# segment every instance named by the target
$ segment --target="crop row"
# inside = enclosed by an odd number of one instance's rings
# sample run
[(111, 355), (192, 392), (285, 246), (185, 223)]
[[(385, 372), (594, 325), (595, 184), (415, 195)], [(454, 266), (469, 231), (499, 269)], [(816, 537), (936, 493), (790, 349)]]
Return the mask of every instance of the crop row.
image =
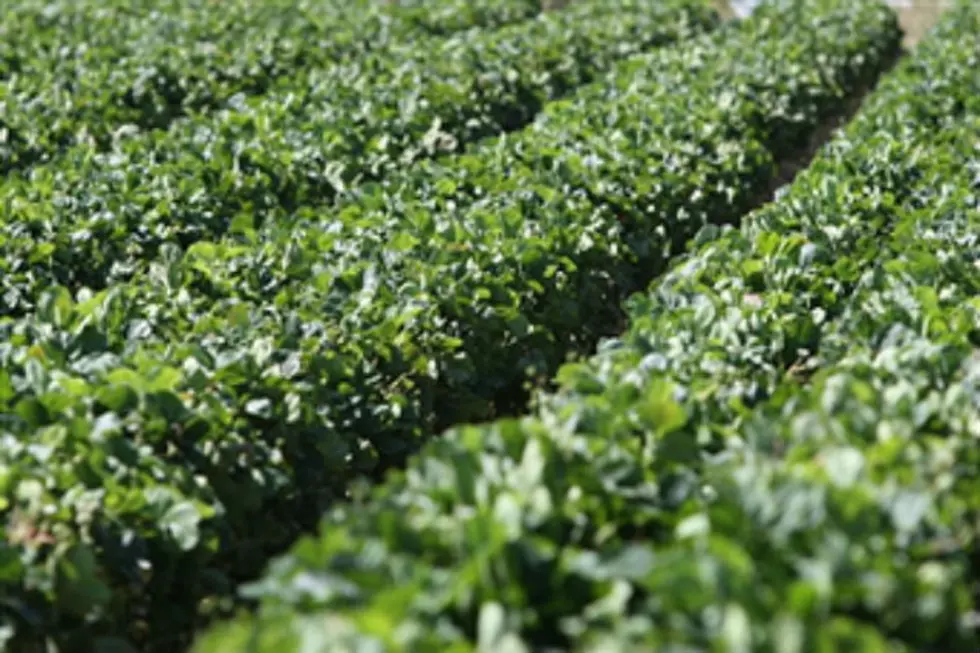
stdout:
[(333, 63), (339, 58), (374, 50), (393, 41), (436, 35), (446, 35), (476, 27), (497, 27), (531, 18), (543, 9), (539, 0), (412, 0), (392, 3), (367, 0), (266, 0), (259, 3), (236, 0), (160, 0), (134, 2), (118, 0), (32, 0), (6, 3), (0, 26), (0, 79), (20, 74), (54, 74), (48, 80), (63, 86), (72, 80), (83, 87), (111, 78), (104, 77), (112, 67), (128, 78), (142, 65), (148, 78), (154, 72), (193, 69), (192, 78), (230, 81), (246, 62), (254, 67), (253, 73), (265, 66), (275, 66), (262, 72), (269, 78), (295, 71), (289, 66)]
[[(280, 16), (274, 4), (238, 28), (213, 27), (226, 47), (214, 49), (204, 37), (199, 48), (171, 43), (162, 27), (161, 54), (151, 48), (118, 62), (108, 56), (70, 73), (65, 81), (33, 73), (10, 78), (5, 89), (2, 122), (8, 133), (2, 154), (7, 167), (23, 167), (79, 143), (51, 172), (81, 182), (81, 190), (107, 174), (128, 175), (145, 164), (147, 176), (163, 174), (172, 185), (178, 178), (175, 167), (203, 186), (214, 174), (223, 175), (220, 187), (251, 200), (255, 175), (272, 189), (304, 173), (318, 180), (333, 179), (363, 157), (365, 167), (400, 148), (430, 146), (424, 136), (463, 139), (471, 132), (493, 131), (497, 124), (520, 120), (542, 96), (559, 93), (605, 68), (616, 59), (669, 39), (688, 24), (674, 20), (680, 8), (688, 9), (695, 28), (714, 21), (714, 12), (704, 0), (617, 0), (611, 4), (590, 0), (497, 30), (468, 30), (449, 38), (382, 37), (375, 32), (391, 27), (387, 16), (342, 7), (331, 12), (341, 23), (359, 15), (353, 26), (323, 29), (302, 5)], [(314, 36), (322, 32), (339, 40), (341, 50), (363, 42), (380, 41), (374, 50), (354, 57), (333, 56)], [(168, 133), (153, 131), (131, 143), (134, 127), (163, 128), (183, 114), (218, 107), (218, 116), (181, 121)], [(93, 160), (92, 145), (100, 150), (123, 143), (122, 152)], [(134, 189), (116, 201), (125, 205), (148, 198)], [(238, 33), (248, 25), (259, 32), (255, 37)], [(294, 56), (274, 52), (275, 48), (293, 49)], [(228, 17), (212, 8), (220, 24)], [(242, 94), (268, 92), (252, 98)]]
[(400, 52), (326, 69), (311, 88), (273, 93), (251, 106), (183, 122), (168, 132), (138, 138), (102, 155), (87, 147), (72, 148), (62, 160), (8, 181), (0, 189), (0, 251), (3, 255), (0, 314), (14, 313), (34, 305), (38, 289), (54, 284), (99, 288), (139, 266), (165, 242), (184, 244), (278, 217), (273, 210), (330, 198), (337, 175), (352, 179), (376, 168), (454, 148), (487, 133), (495, 133), (530, 119), (542, 103), (612, 66), (615, 60), (713, 25), (716, 15), (700, 0), (620, 0), (618, 12), (609, 16), (608, 2), (578, 1), (574, 8), (498, 33), (475, 33), (441, 47)]
[(980, 514), (977, 437), (980, 420), (980, 235), (980, 77), (980, 10), (963, 2), (875, 92), (859, 115), (775, 201), (749, 216), (740, 228), (708, 229), (694, 252), (631, 303), (631, 328), (590, 360), (561, 369), (559, 391), (544, 397), (534, 417), (457, 430), (430, 443), (409, 466), (355, 505), (334, 510), (317, 537), (304, 538), (248, 591), (263, 601), (259, 614), (218, 629), (198, 644), (200, 653), (235, 651), (620, 651), (685, 650), (889, 653), (920, 651), (973, 652), (979, 647), (977, 590)]
[(900, 36), (893, 13), (877, 2), (818, 0), (792, 8), (765, 7), (743, 25), (623, 64), (611, 77), (550, 108), (531, 129), (348, 196), (341, 211), (308, 211), (283, 229), (270, 228), (217, 243), (198, 243), (184, 255), (168, 248), (146, 273), (97, 293), (44, 292), (34, 314), (0, 323), (0, 413), (4, 414), (0, 489), (14, 537), (4, 551), (11, 624), (26, 641), (45, 631), (74, 651), (104, 631), (153, 642), (161, 631), (179, 632), (195, 599), (225, 593), (320, 516), (358, 474), (398, 461), (439, 425), (487, 416), (519, 388), (527, 366), (544, 374), (605, 330), (620, 296), (665, 263), (703, 224), (734, 219), (767, 192), (775, 172), (774, 157), (794, 150), (853, 93), (871, 82), (895, 53)]
[(6, 74), (0, 82), (0, 125), (6, 134), (0, 154), (0, 170), (23, 167), (42, 160), (75, 143), (106, 145), (138, 128), (162, 128), (184, 114), (223, 107), (243, 94), (252, 95), (283, 86), (294, 94), (302, 93), (310, 72), (340, 66), (349, 76), (381, 67), (394, 68), (393, 61), (407, 56), (417, 58), (439, 50), (448, 35), (483, 46), (494, 30), (466, 30), (473, 27), (495, 27), (532, 18), (541, 10), (537, 0), (416, 1), (403, 3), (329, 0), (267, 0), (263, 2), (196, 0), (192, 2), (90, 2), (26, 3), (9, 10), (0, 23)]
[[(7, 180), (0, 189), (0, 315), (24, 312), (36, 303), (38, 291), (57, 282), (73, 289), (83, 286), (99, 289), (142, 266), (163, 243), (187, 244), (265, 221), (275, 221), (286, 208), (331, 197), (332, 172), (351, 179), (372, 170), (458, 147), (486, 133), (495, 133), (530, 119), (543, 102), (611, 67), (615, 60), (712, 26), (717, 17), (703, 0), (619, 0), (619, 11), (610, 16), (608, 2), (576, 1), (575, 7), (503, 32), (472, 34), (437, 48), (415, 50), (326, 69), (306, 91), (272, 93), (252, 106), (180, 123), (167, 133), (144, 135), (102, 155), (82, 145), (70, 150), (63, 159)], [(453, 142), (432, 142), (429, 136), (442, 134)]]

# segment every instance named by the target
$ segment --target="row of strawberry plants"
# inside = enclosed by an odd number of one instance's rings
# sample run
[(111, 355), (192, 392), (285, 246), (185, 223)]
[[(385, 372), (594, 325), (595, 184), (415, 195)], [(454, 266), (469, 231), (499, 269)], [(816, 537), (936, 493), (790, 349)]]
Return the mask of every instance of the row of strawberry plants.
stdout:
[[(722, 34), (628, 63), (617, 76), (554, 108), (530, 131), (409, 175), (405, 183), (364, 194), (393, 204), (384, 210), (353, 202), (341, 213), (314, 214), (290, 232), (252, 234), (253, 242), (200, 243), (183, 256), (168, 250), (147, 274), (97, 295), (47, 292), (33, 315), (0, 323), (0, 399), (3, 415), (6, 528), (17, 534), (7, 552), (10, 619), (24, 639), (45, 631), (77, 648), (95, 632), (125, 633), (129, 624), (171, 628), (197, 596), (220, 595), (316, 519), (346, 489), (352, 476), (398, 459), (437, 424), (480, 417), (505, 388), (519, 384), (523, 367), (553, 368), (586, 332), (599, 330), (618, 294), (633, 286), (636, 262), (655, 267), (676, 250), (683, 233), (743, 210), (766, 189), (773, 176), (772, 154), (817, 128), (843, 97), (875, 78), (899, 44), (895, 15), (878, 3), (818, 0), (797, 11), (772, 9)], [(440, 192), (398, 211), (399, 189), (414, 184)], [(446, 183), (457, 170), (470, 171), (465, 184)], [(643, 197), (629, 215), (611, 208)]]
[(308, 87), (288, 88), (226, 112), (182, 122), (167, 132), (146, 134), (103, 154), (88, 147), (75, 147), (56, 162), (8, 179), (0, 188), (0, 314), (16, 313), (32, 306), (38, 289), (54, 283), (101, 288), (143, 264), (164, 243), (188, 244), (260, 221), (274, 222), (295, 206), (324, 200), (335, 194), (332, 185), (383, 172), (528, 122), (543, 104), (611, 68), (618, 60), (712, 27), (718, 18), (706, 0), (579, 0), (572, 6), (533, 21), (494, 32), (477, 32), (442, 42), (441, 47), (399, 49), (309, 74)]
[[(374, 49), (391, 39), (446, 35), (476, 27), (498, 27), (531, 18), (544, 9), (540, 0), (410, 0), (406, 2), (380, 2), (373, 0), (264, 0), (257, 2), (198, 0), (158, 0), (135, 2), (120, 0), (30, 0), (6, 3), (0, 27), (0, 79), (22, 73), (80, 71), (85, 65), (112, 63), (141, 52), (163, 54), (163, 44), (193, 49), (198, 58), (211, 48), (227, 58), (234, 38), (251, 37), (267, 42), (260, 48), (240, 41), (237, 53), (244, 54), (243, 45), (261, 55), (286, 57), (279, 65), (320, 57), (317, 63), (331, 63), (333, 59)], [(223, 68), (211, 65), (211, 75), (225, 73)], [(289, 48), (311, 48), (300, 55)], [(269, 49), (272, 38), (282, 45)]]
[(977, 555), (980, 550), (980, 457), (976, 445), (980, 415), (980, 259), (977, 255), (980, 221), (980, 77), (980, 11), (964, 2), (874, 94), (860, 115), (774, 203), (751, 215), (741, 228), (704, 233), (696, 250), (631, 304), (631, 329), (587, 362), (562, 368), (559, 391), (543, 398), (534, 417), (457, 430), (431, 443), (409, 466), (355, 505), (334, 510), (316, 537), (304, 538), (248, 591), (262, 600), (260, 614), (217, 629), (199, 643), (199, 652), (252, 651), (602, 651), (695, 650), (745, 651), (970, 652), (980, 647)]
[[(20, 168), (46, 158), (75, 143), (106, 145), (137, 128), (162, 128), (184, 114), (223, 107), (242, 94), (253, 95), (285, 85), (292, 93), (302, 93), (310, 72), (367, 57), (372, 61), (343, 67), (346, 75), (369, 74), (374, 67), (395, 68), (403, 57), (415, 58), (439, 50), (445, 36), (469, 39), (468, 28), (500, 26), (532, 19), (541, 9), (538, 0), (419, 0), (403, 3), (327, 0), (267, 0), (263, 2), (198, 0), (194, 2), (114, 3), (32, 3), (12, 9), (0, 22), (0, 28), (8, 40), (4, 46), (7, 74), (0, 82), (0, 124), (7, 134), (0, 152), (0, 169)], [(490, 36), (475, 36), (474, 46)]]

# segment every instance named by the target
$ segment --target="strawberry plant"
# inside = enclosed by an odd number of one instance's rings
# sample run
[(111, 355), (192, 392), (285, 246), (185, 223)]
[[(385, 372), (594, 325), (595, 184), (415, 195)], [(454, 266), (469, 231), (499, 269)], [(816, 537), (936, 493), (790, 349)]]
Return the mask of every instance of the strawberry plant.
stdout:
[(51, 157), (74, 144), (107, 146), (139, 129), (163, 128), (182, 116), (223, 108), (245, 96), (261, 94), (283, 86), (294, 92), (304, 87), (312, 71), (371, 56), (387, 62), (416, 50), (424, 52), (439, 48), (442, 40), (478, 28), (504, 27), (532, 19), (542, 11), (538, 0), (421, 0), (395, 3), (366, 0), (276, 0), (257, 3), (244, 0), (212, 0), (135, 2), (82, 0), (31, 1), (9, 3), (0, 26), (0, 126), (7, 134), (0, 148), (0, 170), (18, 169)]
[(186, 247), (195, 241), (285, 220), (299, 207), (326, 203), (346, 184), (403, 168), (416, 160), (455, 150), (483, 136), (511, 129), (530, 120), (544, 103), (589, 80), (627, 56), (711, 27), (717, 17), (703, 0), (616, 0), (621, 10), (610, 16), (608, 2), (589, 1), (501, 31), (475, 31), (424, 49), (415, 44), (314, 71), (302, 79), (290, 79), (284, 88), (218, 114), (182, 121), (168, 131), (144, 135), (103, 154), (86, 145), (73, 148), (52, 165), (38, 166), (0, 186), (0, 314), (16, 314), (35, 306), (38, 291), (53, 284), (99, 289), (144, 267), (165, 243)]
[[(900, 37), (894, 14), (877, 1), (816, 0), (763, 10), (756, 17), (713, 34), (625, 61), (583, 90), (549, 106), (527, 129), (338, 194), (334, 205), (274, 211), (261, 224), (241, 224), (219, 239), (207, 234), (209, 215), (128, 224), (98, 208), (99, 238), (79, 230), (65, 243), (106, 242), (116, 228), (124, 230), (136, 263), (99, 293), (77, 286), (99, 284), (99, 258), (58, 262), (94, 279), (87, 285), (43, 275), (62, 270), (45, 264), (66, 248), (35, 249), (36, 257), (5, 259), (4, 300), (12, 317), (0, 321), (0, 423), (4, 544), (5, 636), (22, 648), (52, 642), (72, 652), (136, 641), (144, 650), (175, 650), (198, 610), (206, 613), (341, 498), (348, 498), (352, 479), (395, 465), (444, 424), (490, 417), (518, 404), (526, 371), (543, 376), (606, 331), (620, 298), (682, 251), (685, 240), (706, 225), (734, 221), (769, 191), (777, 163), (836, 114), (842, 101), (871, 83), (895, 56)], [(41, 221), (6, 221), (32, 244), (58, 229)], [(542, 645), (557, 642), (553, 622), (568, 609), (548, 607), (538, 624)], [(185, 240), (163, 233), (169, 226), (206, 225)], [(159, 240), (152, 257), (140, 250), (142, 237)], [(56, 279), (71, 287), (46, 289)]]
[[(519, 121), (540, 93), (558, 92), (614, 60), (668, 39), (682, 28), (710, 25), (717, 19), (707, 0), (615, 0), (613, 4), (590, 0), (536, 16), (537, 2), (495, 0), (409, 3), (333, 0), (266, 2), (196, 0), (191, 6), (176, 2), (171, 11), (136, 11), (123, 4), (116, 11), (89, 3), (57, 13), (55, 24), (82, 31), (77, 46), (58, 49), (55, 62), (43, 56), (36, 66), (0, 81), (0, 125), (7, 134), (0, 147), (0, 172), (54, 159), (56, 171), (74, 171), (85, 160), (118, 146), (131, 156), (127, 170), (138, 170), (165, 155), (185, 154), (183, 166), (198, 158), (210, 159), (211, 149), (230, 148), (215, 156), (241, 159), (234, 169), (250, 177), (249, 159), (270, 148), (269, 156), (312, 157), (309, 146), (329, 150), (319, 160), (318, 176), (331, 177), (330, 156), (341, 156), (344, 136), (354, 149), (351, 158), (380, 147), (384, 130), (358, 136), (376, 122), (388, 121), (392, 146), (400, 145), (399, 125), (419, 140), (431, 130), (439, 139), (460, 138), (489, 119)], [(677, 19), (680, 6), (689, 8), (690, 25)], [(489, 22), (500, 29), (462, 29)], [(200, 113), (218, 113), (216, 126)], [(65, 32), (53, 31), (59, 46)], [(260, 148), (256, 136), (269, 142)], [(155, 133), (173, 125), (171, 133)], [(109, 39), (103, 31), (120, 35)]]
[(980, 644), (976, 593), (979, 514), (976, 437), (980, 420), (977, 244), (980, 114), (977, 62), (980, 11), (965, 2), (873, 94), (859, 115), (777, 199), (735, 227), (705, 229), (691, 252), (630, 303), (630, 328), (587, 361), (562, 368), (557, 392), (542, 396), (534, 416), (459, 429), (433, 441), (407, 467), (352, 505), (334, 509), (317, 536), (303, 538), (247, 591), (262, 601), (259, 613), (217, 629), (199, 642), (197, 651), (583, 651), (697, 650), (748, 651), (973, 652)]

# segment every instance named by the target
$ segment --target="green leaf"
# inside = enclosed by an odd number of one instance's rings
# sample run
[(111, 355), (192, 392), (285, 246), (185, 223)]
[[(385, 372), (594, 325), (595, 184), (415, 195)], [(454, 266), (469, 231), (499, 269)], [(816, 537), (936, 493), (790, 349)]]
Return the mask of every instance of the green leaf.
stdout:
[(201, 515), (195, 506), (190, 502), (182, 501), (170, 507), (160, 520), (161, 527), (167, 531), (182, 550), (189, 551), (197, 546), (200, 536), (199, 526), (201, 519)]
[(111, 595), (110, 589), (100, 577), (100, 569), (94, 552), (86, 545), (78, 544), (71, 547), (57, 562), (56, 585), (56, 601), (60, 608), (78, 617), (95, 613), (110, 601)]
[(16, 550), (0, 543), (0, 583), (6, 584), (12, 586), (18, 584), (24, 571), (24, 567)]
[(267, 398), (256, 398), (248, 401), (245, 406), (245, 412), (249, 415), (266, 419), (270, 419), (273, 414), (273, 406), (271, 400)]

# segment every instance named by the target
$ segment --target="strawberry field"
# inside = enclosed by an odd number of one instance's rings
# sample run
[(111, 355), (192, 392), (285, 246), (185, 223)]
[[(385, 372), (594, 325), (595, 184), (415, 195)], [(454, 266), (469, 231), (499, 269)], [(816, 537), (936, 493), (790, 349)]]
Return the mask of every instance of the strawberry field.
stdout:
[(909, 51), (894, 11), (880, 0), (766, 0), (742, 20), (723, 20), (709, 0), (456, 0), (11, 0), (0, 21), (0, 566), (0, 650), (15, 653), (335, 653), (415, 652), (546, 653), (976, 653), (980, 648), (980, 217), (980, 6), (963, 0)]

